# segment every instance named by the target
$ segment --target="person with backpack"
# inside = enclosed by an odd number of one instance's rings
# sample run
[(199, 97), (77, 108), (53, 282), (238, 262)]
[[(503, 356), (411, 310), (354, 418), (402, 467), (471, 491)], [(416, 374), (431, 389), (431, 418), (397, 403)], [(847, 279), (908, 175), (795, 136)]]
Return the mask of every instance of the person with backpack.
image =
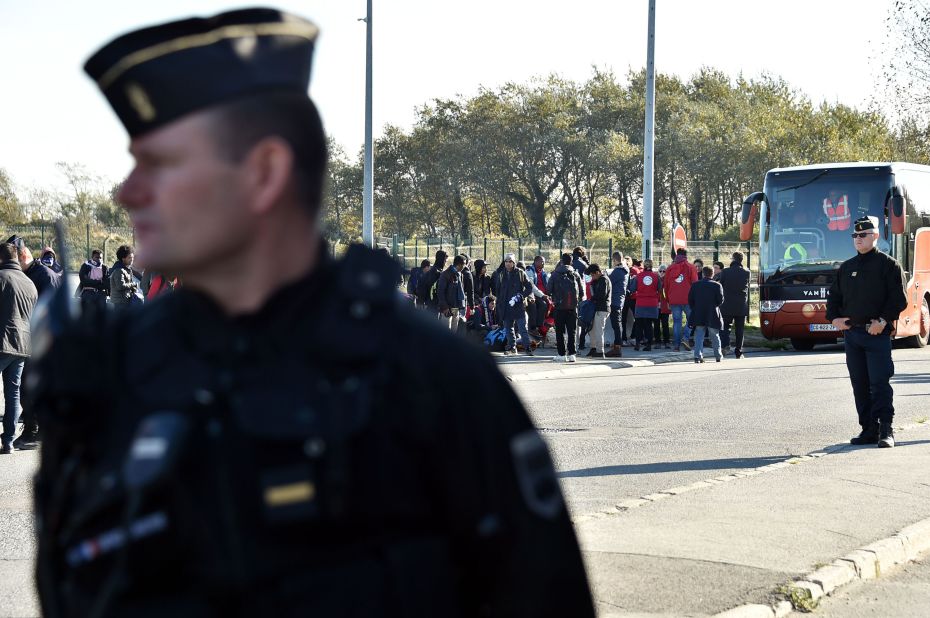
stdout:
[(580, 276), (572, 265), (572, 254), (564, 253), (561, 257), (559, 265), (555, 268), (550, 277), (550, 294), (554, 307), (557, 353), (553, 360), (557, 362), (576, 362), (576, 333), (578, 318), (578, 308), (584, 293), (584, 285)]
[(438, 250), (435, 255), (435, 261), (432, 267), (420, 277), (416, 289), (417, 305), (423, 307), (432, 312), (438, 315), (438, 301), (436, 297), (436, 289), (440, 276), (444, 270), (448, 254), (442, 250)]
[(417, 287), (418, 283), (421, 276), (429, 271), (431, 264), (428, 259), (424, 259), (417, 268), (417, 265), (411, 269), (408, 277), (407, 288), (407, 293), (416, 299)]
[(509, 253), (504, 256), (503, 269), (496, 272), (492, 284), (492, 288), (497, 299), (497, 306), (506, 335), (505, 355), (517, 353), (514, 328), (518, 328), (521, 342), (527, 355), (533, 356), (530, 338), (527, 328), (526, 299), (533, 294), (532, 287), (524, 271), (516, 267), (515, 254)]

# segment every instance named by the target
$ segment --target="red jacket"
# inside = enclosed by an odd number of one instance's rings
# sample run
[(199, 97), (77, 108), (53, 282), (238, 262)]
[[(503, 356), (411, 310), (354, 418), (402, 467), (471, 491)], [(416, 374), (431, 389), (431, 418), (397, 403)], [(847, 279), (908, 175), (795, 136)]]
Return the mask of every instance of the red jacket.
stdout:
[(698, 280), (697, 272), (695, 266), (687, 261), (687, 257), (681, 260), (677, 257), (674, 262), (667, 268), (663, 283), (665, 294), (669, 305), (688, 305), (688, 295), (692, 284)]
[(636, 298), (637, 307), (659, 307), (662, 294), (660, 278), (657, 272), (649, 270), (650, 271), (642, 271), (637, 277), (636, 289), (637, 299)]

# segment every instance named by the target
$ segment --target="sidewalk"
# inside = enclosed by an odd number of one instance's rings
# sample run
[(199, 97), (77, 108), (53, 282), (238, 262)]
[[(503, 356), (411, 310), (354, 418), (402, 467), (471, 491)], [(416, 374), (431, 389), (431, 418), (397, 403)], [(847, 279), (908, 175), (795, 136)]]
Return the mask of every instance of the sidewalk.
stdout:
[(879, 539), (890, 536), (905, 527), (930, 516), (930, 426), (920, 424), (898, 432), (898, 447), (889, 449), (837, 445), (829, 451), (681, 488), (674, 488), (620, 505), (628, 510), (576, 516), (576, 530), (581, 543), (601, 617), (641, 615), (707, 616), (747, 603), (771, 604), (778, 599), (777, 588)]
[[(576, 363), (552, 362), (557, 352), (554, 344), (550, 341), (546, 348), (537, 348), (531, 357), (522, 352), (515, 356), (505, 356), (500, 352), (492, 353), (501, 372), (512, 382), (530, 381), (574, 376), (602, 374), (617, 369), (647, 366), (673, 362), (693, 362), (693, 351), (686, 351), (683, 346), (679, 352), (654, 346), (651, 352), (636, 351), (631, 347), (622, 348), (622, 358), (597, 359), (585, 357), (590, 348), (580, 349)], [(772, 352), (764, 348), (747, 347), (744, 351), (748, 355)], [(713, 350), (706, 346), (703, 353), (706, 362), (714, 363)], [(740, 363), (731, 352), (722, 362)]]

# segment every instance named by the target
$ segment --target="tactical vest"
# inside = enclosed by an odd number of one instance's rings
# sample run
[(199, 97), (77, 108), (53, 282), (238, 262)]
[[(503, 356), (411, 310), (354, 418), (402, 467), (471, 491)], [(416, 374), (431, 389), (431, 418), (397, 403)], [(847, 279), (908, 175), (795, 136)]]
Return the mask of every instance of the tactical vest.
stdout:
[[(392, 360), (379, 346), (395, 321), (396, 268), (390, 260), (358, 247), (340, 263), (326, 263), (329, 274), (289, 287), (287, 300), (277, 295), (268, 302), (285, 302), (273, 325), (226, 319), (206, 299), (184, 291), (161, 298), (137, 315), (116, 318), (106, 343), (92, 353), (108, 355), (110, 397), (104, 397), (106, 413), (85, 418), (45, 419), (50, 428), (36, 489), (40, 523), (39, 590), (46, 616), (136, 615), (185, 616), (289, 615), (298, 606), (302, 615), (426, 615), (426, 608), (444, 606), (454, 617), (458, 592), (446, 537), (431, 528), (424, 486), (403, 476), (411, 466), (402, 447), (379, 440), (399, 418), (373, 414), (391, 400), (402, 410), (417, 408), (389, 378)], [(411, 582), (426, 566), (430, 575)]]

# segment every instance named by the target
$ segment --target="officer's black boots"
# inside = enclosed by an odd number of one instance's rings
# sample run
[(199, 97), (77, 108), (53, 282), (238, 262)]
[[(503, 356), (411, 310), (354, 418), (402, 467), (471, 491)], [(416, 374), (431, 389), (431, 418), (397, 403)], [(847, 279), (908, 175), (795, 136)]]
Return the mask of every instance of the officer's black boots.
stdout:
[(894, 434), (892, 424), (889, 422), (881, 422), (880, 427), (878, 441), (878, 448), (891, 448), (895, 446)]
[(877, 422), (863, 427), (861, 433), (857, 436), (852, 438), (849, 442), (853, 445), (858, 445), (875, 444), (879, 442), (879, 425)]

